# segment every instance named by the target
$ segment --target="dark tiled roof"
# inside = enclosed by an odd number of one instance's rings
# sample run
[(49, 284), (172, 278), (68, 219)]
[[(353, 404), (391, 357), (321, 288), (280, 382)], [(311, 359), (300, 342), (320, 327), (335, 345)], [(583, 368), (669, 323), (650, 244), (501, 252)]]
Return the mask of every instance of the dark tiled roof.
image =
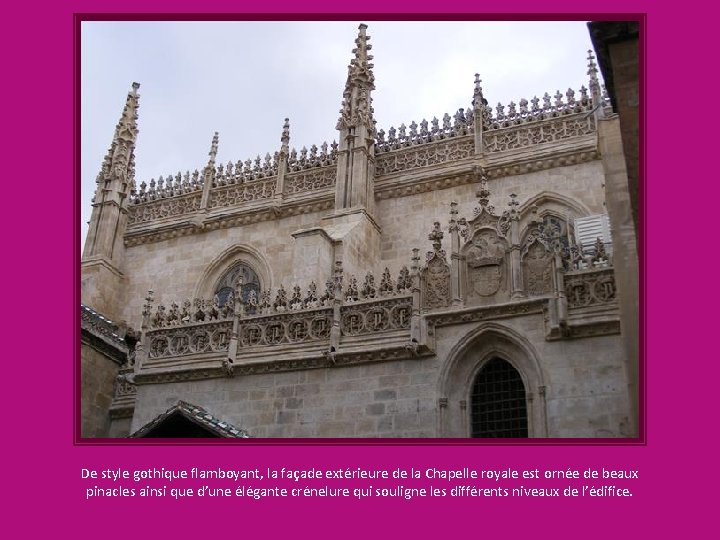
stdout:
[(151, 431), (162, 424), (166, 419), (175, 414), (180, 414), (189, 420), (197, 424), (214, 433), (219, 437), (224, 438), (250, 438), (250, 435), (244, 430), (236, 427), (229, 423), (216, 418), (201, 407), (180, 400), (177, 404), (173, 406), (139, 429), (129, 437), (133, 438), (140, 438), (144, 437)]

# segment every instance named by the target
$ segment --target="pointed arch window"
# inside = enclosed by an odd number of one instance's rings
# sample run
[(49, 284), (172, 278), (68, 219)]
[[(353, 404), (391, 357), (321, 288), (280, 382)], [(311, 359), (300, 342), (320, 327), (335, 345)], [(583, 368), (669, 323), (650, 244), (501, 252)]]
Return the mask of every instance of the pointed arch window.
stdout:
[(499, 358), (493, 358), (482, 367), (474, 380), (471, 397), (471, 436), (475, 438), (528, 438), (528, 433), (526, 394), (525, 387), (518, 371), (508, 362)]
[(242, 294), (243, 303), (246, 303), (251, 290), (254, 290), (259, 297), (261, 285), (258, 277), (254, 270), (244, 263), (237, 263), (228, 270), (219, 281), (215, 288), (214, 296), (217, 296), (219, 306), (223, 306), (227, 301), (230, 293), (234, 291), (235, 282), (241, 275), (243, 279)]

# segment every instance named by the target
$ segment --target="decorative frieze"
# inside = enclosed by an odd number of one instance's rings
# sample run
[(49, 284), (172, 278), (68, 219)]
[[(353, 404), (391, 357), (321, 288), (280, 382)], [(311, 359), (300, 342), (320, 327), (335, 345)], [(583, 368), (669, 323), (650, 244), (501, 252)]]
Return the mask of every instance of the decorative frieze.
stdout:
[(578, 308), (599, 305), (606, 305), (616, 300), (616, 288), (613, 268), (603, 268), (581, 271), (571, 272), (565, 273), (565, 289), (568, 301), (569, 308)]
[(341, 330), (343, 335), (350, 336), (369, 334), (392, 330), (406, 330), (410, 328), (410, 321), (412, 313), (412, 295), (384, 300), (357, 303), (341, 307)]
[(441, 142), (381, 154), (376, 157), (376, 175), (380, 176), (403, 171), (466, 159), (474, 156), (474, 141), (472, 137), (462, 137), (464, 138)]
[(191, 194), (170, 198), (162, 198), (141, 204), (137, 204), (130, 206), (129, 210), (128, 225), (144, 223), (170, 217), (175, 217), (191, 213), (200, 209), (201, 203), (201, 192), (196, 192)]
[(194, 354), (211, 353), (227, 353), (232, 330), (232, 321), (218, 321), (209, 323), (191, 324), (183, 327), (149, 331), (146, 338), (148, 345), (148, 358), (164, 358), (177, 357)]
[(287, 194), (304, 193), (313, 191), (333, 186), (336, 179), (336, 169), (331, 166), (324, 166), (324, 167), (312, 169), (295, 173), (289, 173), (285, 178)]
[(271, 199), (275, 192), (276, 180), (273, 176), (272, 178), (239, 184), (233, 185), (223, 188), (219, 188), (211, 191), (208, 206), (210, 208), (226, 207), (265, 199)]
[(485, 152), (492, 153), (524, 148), (541, 144), (565, 140), (591, 134), (596, 131), (595, 119), (591, 114), (566, 118), (563, 118), (515, 127), (488, 131), (483, 133), (483, 145)]
[[(244, 318), (239, 322), (238, 335), (240, 347), (274, 346), (284, 344), (297, 344), (305, 342), (328, 340), (333, 322), (332, 309), (311, 309), (296, 313), (292, 311)], [(242, 355), (242, 348), (239, 348), (239, 354)]]

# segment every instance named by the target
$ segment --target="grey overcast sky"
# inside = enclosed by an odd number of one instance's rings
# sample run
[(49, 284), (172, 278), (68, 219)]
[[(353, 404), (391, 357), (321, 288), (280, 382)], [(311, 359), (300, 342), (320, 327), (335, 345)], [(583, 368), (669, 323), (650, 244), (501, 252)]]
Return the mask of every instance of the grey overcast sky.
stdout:
[(205, 166), (213, 132), (220, 132), (218, 163), (243, 160), (279, 150), (283, 118), (290, 117), (292, 146), (297, 149), (337, 138), (335, 127), (358, 23), (366, 22), (371, 39), (376, 88), (373, 97), (378, 130), (433, 118), (470, 106), (475, 72), (480, 73), (485, 96), (493, 107), (526, 98), (587, 86), (587, 50), (591, 48), (586, 22), (375, 22), (369, 20), (328, 22), (83, 22), (81, 32), (81, 241), (84, 245), (97, 175), (133, 80), (140, 83), (139, 133), (136, 151), (136, 183)]

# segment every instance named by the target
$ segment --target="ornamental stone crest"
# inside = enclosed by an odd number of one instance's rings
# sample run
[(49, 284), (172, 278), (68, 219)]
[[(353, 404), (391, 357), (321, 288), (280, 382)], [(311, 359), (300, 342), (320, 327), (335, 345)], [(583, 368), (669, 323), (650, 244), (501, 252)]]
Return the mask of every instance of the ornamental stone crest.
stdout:
[(482, 229), (476, 232), (471, 242), (467, 245), (465, 254), (467, 265), (468, 290), (471, 295), (486, 297), (496, 294), (505, 284), (505, 250), (504, 241), (498, 236), (497, 232), (491, 229)]
[(535, 240), (528, 248), (523, 258), (523, 275), (526, 292), (528, 295), (535, 296), (552, 292), (553, 288), (552, 277), (553, 264), (552, 266), (553, 255), (540, 240)]
[(446, 261), (446, 255), (445, 251), (441, 249), (441, 243), (443, 236), (439, 222), (435, 222), (433, 229), (428, 238), (433, 242), (433, 251), (427, 252), (427, 263), (421, 273), (422, 279), (423, 307), (431, 309), (450, 306), (451, 296), (450, 281), (451, 273), (450, 267)]

